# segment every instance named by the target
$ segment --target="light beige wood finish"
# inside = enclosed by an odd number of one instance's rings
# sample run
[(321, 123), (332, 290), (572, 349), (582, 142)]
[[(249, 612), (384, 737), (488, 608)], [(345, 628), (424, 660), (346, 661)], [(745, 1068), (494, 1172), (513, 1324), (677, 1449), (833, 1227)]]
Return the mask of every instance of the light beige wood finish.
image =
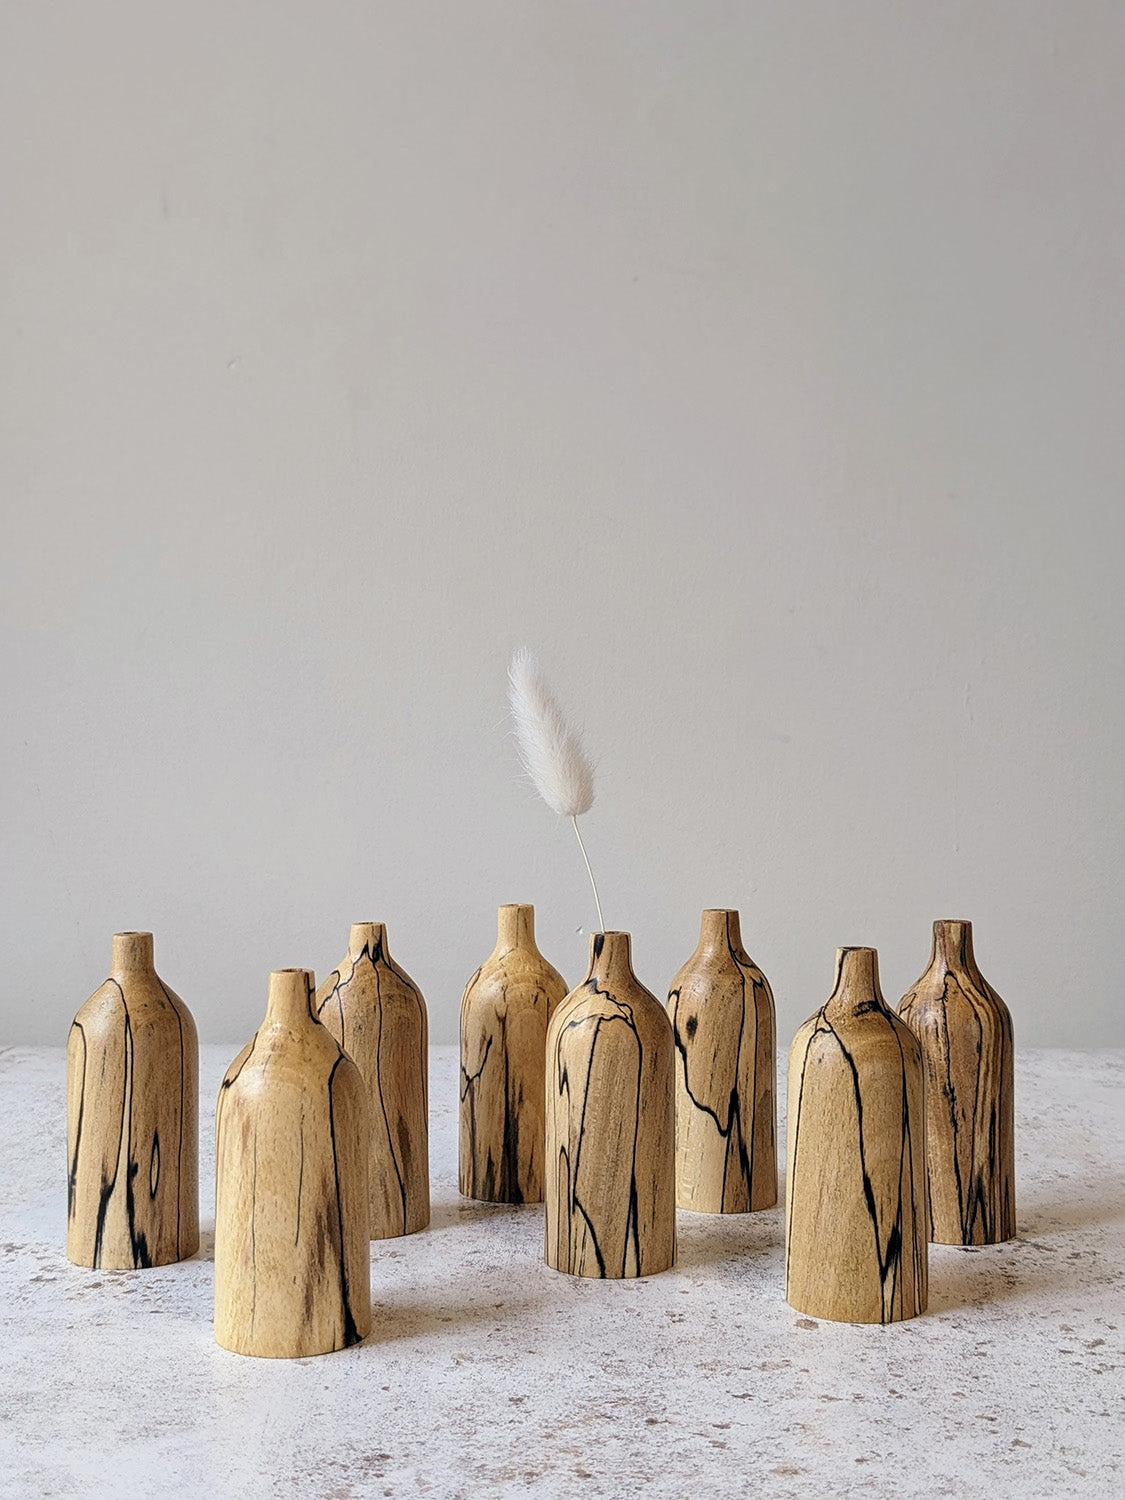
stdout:
[(534, 907), (511, 903), (498, 908), (498, 938), (492, 954), (471, 978), (461, 999), (460, 1040), (459, 1183), (461, 1194), (474, 1199), (518, 1204), (542, 1201), (544, 1168), (546, 1036), (550, 1017), (567, 994), (567, 983), (539, 951), (534, 936)]
[(847, 948), (838, 950), (835, 988), (829, 1000), (796, 1034), (789, 1058), (786, 1247), (787, 1301), (810, 1317), (857, 1323), (891, 1323), (924, 1312), (927, 1302), (928, 1215), (925, 1172), (923, 1077), (919, 1044), (909, 1027), (888, 1009), (880, 992), (875, 949)]
[(114, 935), (111, 976), (80, 1009), (71, 1027), (67, 1051), (68, 1189), (67, 1256), (75, 1264), (106, 1269), (127, 1269), (163, 1265), (194, 1255), (198, 1248), (198, 1045), (196, 1029), (188, 1007), (160, 980), (153, 967), (152, 934), (132, 932)]
[(388, 953), (385, 924), (368, 922), (351, 925), (348, 954), (317, 992), (315, 1013), (358, 1066), (368, 1091), (370, 1106), (370, 1234), (375, 1240), (406, 1235), (426, 1228), (430, 1220), (428, 1125), (428, 1022), (426, 1005), (418, 987)]
[(546, 1208), (546, 1262), (556, 1270), (587, 1277), (630, 1278), (662, 1272), (674, 1263), (676, 1249), (674, 1051), (671, 1026), (664, 1008), (633, 974), (629, 933), (593, 933), (588, 977), (557, 1008), (547, 1033)]
[(926, 1084), (927, 1159), (934, 1242), (979, 1246), (1007, 1240), (1015, 1236), (1013, 1029), (1008, 1007), (982, 976), (973, 953), (971, 923), (961, 921), (935, 921), (930, 966), (900, 1004), (899, 1013), (920, 1039)]
[(314, 1016), (312, 971), (295, 969), (271, 973), (266, 1015), (258, 1032), (230, 1066), (219, 1091), (216, 1126), (215, 1337), (220, 1346), (241, 1354), (281, 1358), (304, 1358), (357, 1344), (370, 1330), (366, 1093), (358, 1069)]
[(738, 911), (715, 909), (703, 912), (699, 947), (673, 979), (667, 1003), (676, 1047), (676, 1142), (677, 1202), (681, 1208), (708, 1213), (741, 1213), (768, 1208), (777, 1203), (775, 1008), (769, 983), (742, 947)]

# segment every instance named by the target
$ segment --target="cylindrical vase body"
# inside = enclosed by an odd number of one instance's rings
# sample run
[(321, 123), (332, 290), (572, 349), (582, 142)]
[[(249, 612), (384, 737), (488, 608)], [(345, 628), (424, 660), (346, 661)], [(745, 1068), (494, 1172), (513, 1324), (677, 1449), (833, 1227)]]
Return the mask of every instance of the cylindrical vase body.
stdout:
[(983, 1245), (1009, 1240), (1016, 1234), (1014, 1172), (1014, 1050), (1012, 1020), (1006, 1004), (980, 973), (973, 951), (971, 923), (962, 921), (935, 921), (930, 966), (900, 1004), (898, 1013), (910, 1026), (920, 1041), (926, 1084), (927, 1159), (934, 1242), (957, 1245)]
[(588, 977), (558, 1007), (548, 1030), (545, 1206), (547, 1263), (556, 1270), (589, 1277), (622, 1278), (644, 1276), (670, 1268), (675, 1258), (675, 1122), (673, 1037), (666, 1010), (633, 974), (628, 933), (593, 933)]
[(499, 907), (497, 947), (469, 981), (463, 995), (460, 1019), (459, 1188), (468, 1198), (505, 1203), (540, 1202), (543, 1196), (546, 1039), (550, 1017), (567, 994), (567, 984), (537, 949), (534, 932), (534, 907), (514, 904)]
[(774, 1000), (767, 980), (742, 947), (738, 911), (718, 909), (703, 912), (699, 947), (673, 979), (667, 1003), (676, 1049), (677, 1202), (681, 1208), (709, 1213), (741, 1213), (772, 1207), (777, 1201), (775, 1073), (776, 1069)]
[(376, 1239), (408, 1235), (427, 1227), (430, 1220), (428, 1121), (428, 1022), (426, 1004), (416, 984), (389, 955), (384, 923), (353, 923), (346, 957), (316, 993), (316, 1014), (359, 1068), (370, 1102), (370, 1233)]
[(919, 1044), (910, 1028), (887, 1008), (879, 989), (876, 950), (847, 947), (838, 951), (835, 989), (827, 1003), (796, 1034), (789, 1058), (786, 1232), (786, 1293), (789, 1304), (810, 1317), (857, 1323), (891, 1323), (925, 1312), (927, 1300), (928, 1213), (925, 1168), (923, 1077)]
[(216, 1120), (215, 1337), (220, 1346), (241, 1354), (281, 1358), (307, 1357), (355, 1345), (371, 1330), (367, 1159), (369, 1135), (366, 1092), (357, 1068), (314, 1014), (312, 971), (286, 970), (271, 974), (266, 1017), (255, 1036), (230, 1066), (220, 1088)]
[(71, 1027), (67, 1050), (68, 1186), (67, 1256), (75, 1264), (106, 1269), (130, 1269), (167, 1264), (193, 1255), (198, 1250), (198, 1043), (195, 1025), (186, 1005), (155, 974), (151, 933), (133, 932), (114, 935), (112, 974), (79, 1011)]

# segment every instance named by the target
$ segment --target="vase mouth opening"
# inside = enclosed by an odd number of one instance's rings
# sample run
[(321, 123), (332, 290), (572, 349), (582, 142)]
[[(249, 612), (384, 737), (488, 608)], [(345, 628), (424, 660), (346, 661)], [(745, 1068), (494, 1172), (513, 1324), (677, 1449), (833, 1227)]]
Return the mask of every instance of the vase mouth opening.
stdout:
[(113, 934), (112, 944), (112, 963), (114, 972), (151, 968), (153, 962), (154, 946), (152, 933), (147, 931), (126, 931)]

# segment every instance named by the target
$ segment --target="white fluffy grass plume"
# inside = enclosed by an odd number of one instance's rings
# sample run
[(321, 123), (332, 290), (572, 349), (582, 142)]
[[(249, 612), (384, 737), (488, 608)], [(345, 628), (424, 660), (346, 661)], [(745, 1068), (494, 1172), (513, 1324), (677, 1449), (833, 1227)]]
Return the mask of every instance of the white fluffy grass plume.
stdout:
[(518, 751), (522, 764), (544, 801), (560, 816), (575, 818), (587, 812), (594, 800), (593, 771), (578, 736), (568, 725), (534, 655), (526, 649), (520, 649), (513, 656), (509, 670), (509, 699)]
[(541, 671), (534, 655), (524, 648), (514, 653), (509, 670), (509, 699), (520, 760), (534, 785), (549, 807), (572, 822), (591, 883), (601, 931), (606, 931), (597, 886), (577, 821), (590, 808), (594, 800), (593, 771), (580, 740), (567, 723)]

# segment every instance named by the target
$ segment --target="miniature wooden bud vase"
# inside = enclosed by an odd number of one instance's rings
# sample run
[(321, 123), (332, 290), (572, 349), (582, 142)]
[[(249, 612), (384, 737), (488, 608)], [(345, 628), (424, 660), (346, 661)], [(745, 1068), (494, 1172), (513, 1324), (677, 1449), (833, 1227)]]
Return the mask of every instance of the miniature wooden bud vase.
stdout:
[(775, 1114), (775, 1009), (769, 983), (742, 947), (737, 910), (707, 910), (703, 914), (699, 947), (673, 980), (667, 1004), (676, 1048), (676, 1158), (677, 1200), (680, 1208), (711, 1213), (742, 1213), (774, 1206), (778, 1195)]
[(1005, 1241), (1015, 1236), (1013, 1030), (1008, 1007), (982, 976), (974, 958), (971, 923), (959, 921), (935, 921), (930, 967), (900, 1003), (899, 1013), (917, 1035), (921, 1045), (926, 1087), (927, 1160), (934, 1242), (957, 1245), (982, 1245)]
[(546, 1262), (556, 1270), (589, 1277), (632, 1278), (671, 1268), (676, 1250), (674, 1056), (672, 1030), (664, 1007), (633, 975), (629, 933), (592, 933), (587, 979), (564, 1000), (554, 1014), (547, 1034), (546, 1201)]
[(529, 1203), (542, 1201), (544, 1168), (546, 1038), (549, 1020), (567, 992), (567, 983), (539, 951), (534, 938), (534, 906), (510, 904), (498, 908), (498, 936), (494, 951), (468, 982), (462, 999), (460, 1029), (459, 1187), (468, 1198), (505, 1203)]
[(891, 1323), (925, 1312), (927, 1300), (928, 1215), (925, 1170), (923, 1080), (920, 1046), (910, 1028), (887, 1008), (880, 991), (875, 949), (847, 948), (838, 950), (835, 988), (828, 1002), (796, 1033), (789, 1058), (786, 1235), (787, 1301), (810, 1317), (857, 1323)]
[(220, 1088), (216, 1118), (215, 1339), (222, 1346), (237, 1353), (278, 1358), (312, 1356), (357, 1344), (370, 1330), (367, 1144), (369, 1133), (366, 1094), (359, 1070), (313, 1013), (313, 973), (302, 968), (271, 973), (266, 1017), (255, 1036), (230, 1066)]
[(388, 953), (385, 925), (370, 922), (352, 924), (347, 955), (316, 993), (316, 1014), (339, 1044), (356, 1063), (368, 1091), (370, 1107), (370, 1234), (374, 1240), (407, 1235), (426, 1228), (430, 1221), (428, 1122), (428, 1017), (421, 991)]
[(76, 1264), (109, 1270), (165, 1265), (195, 1254), (198, 1248), (198, 1040), (193, 1018), (184, 1003), (161, 981), (154, 970), (152, 933), (130, 932), (113, 936), (112, 974), (79, 1011), (71, 1027), (67, 1051), (68, 1182), (67, 1257)]

